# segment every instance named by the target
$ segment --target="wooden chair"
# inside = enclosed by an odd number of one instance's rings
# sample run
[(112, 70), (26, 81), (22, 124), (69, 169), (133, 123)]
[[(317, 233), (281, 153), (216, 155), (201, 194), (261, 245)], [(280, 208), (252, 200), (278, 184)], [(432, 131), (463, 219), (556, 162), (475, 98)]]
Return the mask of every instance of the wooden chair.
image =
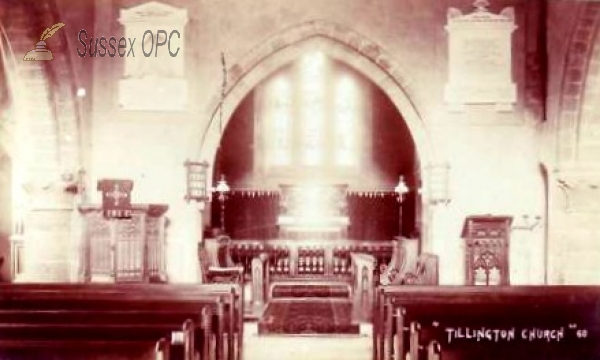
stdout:
[(230, 251), (231, 238), (224, 235), (219, 235), (216, 240), (218, 245), (217, 248), (216, 257), (212, 258), (208, 250), (204, 245), (199, 248), (199, 258), (202, 283), (240, 283), (243, 281), (244, 271), (243, 267), (235, 264), (231, 258)]
[(428, 253), (418, 253), (418, 240), (414, 239), (400, 239), (394, 248), (394, 252), (391, 262), (382, 275), (380, 285), (436, 285), (439, 283), (438, 276), (438, 256)]
[(438, 257), (435, 255), (427, 253), (423, 253), (418, 257), (416, 265), (413, 271), (409, 271), (403, 274), (403, 275), (399, 280), (399, 284), (406, 285), (439, 285), (438, 266)]

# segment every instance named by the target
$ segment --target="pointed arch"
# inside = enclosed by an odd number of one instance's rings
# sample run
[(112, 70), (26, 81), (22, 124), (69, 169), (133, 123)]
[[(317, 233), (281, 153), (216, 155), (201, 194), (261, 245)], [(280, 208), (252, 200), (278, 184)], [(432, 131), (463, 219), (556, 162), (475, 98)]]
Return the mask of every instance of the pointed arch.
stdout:
[(322, 21), (311, 21), (288, 29), (263, 42), (249, 53), (244, 56), (228, 69), (227, 86), (225, 90), (221, 109), (223, 124), (219, 121), (219, 106), (221, 102), (221, 89), (215, 89), (204, 115), (205, 119), (197, 124), (193, 132), (188, 154), (190, 158), (206, 160), (212, 164), (221, 140), (221, 129), (225, 128), (237, 106), (254, 87), (279, 68), (291, 62), (310, 51), (320, 51), (332, 58), (352, 67), (383, 90), (400, 112), (405, 120), (413, 138), (421, 166), (426, 166), (435, 162), (435, 153), (419, 110), (417, 97), (407, 70), (403, 69), (382, 47), (366, 37), (338, 24)]

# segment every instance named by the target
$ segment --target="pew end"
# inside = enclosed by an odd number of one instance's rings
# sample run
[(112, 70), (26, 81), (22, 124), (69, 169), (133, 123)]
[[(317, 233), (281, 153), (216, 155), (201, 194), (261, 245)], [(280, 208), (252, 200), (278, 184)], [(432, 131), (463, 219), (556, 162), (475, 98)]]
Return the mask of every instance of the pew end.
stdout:
[(251, 274), (252, 278), (251, 283), (251, 299), (250, 310), (252, 317), (259, 318), (264, 310), (266, 304), (269, 299), (270, 278), (269, 277), (269, 257), (267, 253), (262, 253), (252, 259), (251, 266)]
[(171, 360), (170, 357), (170, 349), (169, 342), (166, 338), (162, 338), (157, 341), (155, 348), (155, 360)]
[(372, 317), (373, 300), (375, 284), (374, 279), (374, 273), (376, 261), (375, 257), (369, 254), (359, 253), (351, 253), (351, 272), (353, 279), (352, 297), (353, 301), (354, 317), (361, 321), (369, 321)]
[(429, 343), (429, 344), (427, 348), (427, 360), (441, 360), (441, 347), (440, 343), (434, 340)]

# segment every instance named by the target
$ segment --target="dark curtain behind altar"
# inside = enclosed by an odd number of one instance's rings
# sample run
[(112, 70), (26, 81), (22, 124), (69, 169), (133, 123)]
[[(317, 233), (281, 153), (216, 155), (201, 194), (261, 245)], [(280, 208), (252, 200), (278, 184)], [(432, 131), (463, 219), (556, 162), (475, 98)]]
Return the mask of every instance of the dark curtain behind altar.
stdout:
[[(228, 195), (225, 204), (225, 231), (234, 239), (252, 239), (257, 240), (278, 238), (277, 219), (279, 215), (279, 194), (275, 193), (241, 192), (233, 192)], [(399, 204), (396, 195), (389, 194), (347, 194), (347, 213), (350, 223), (348, 234), (349, 239), (365, 241), (374, 240), (390, 240), (398, 235), (399, 223)], [(403, 208), (402, 235), (407, 236), (414, 236), (415, 222), (414, 204), (415, 198), (409, 194), (403, 202)], [(220, 218), (220, 202), (215, 195), (212, 204), (212, 227), (217, 228), (221, 227)]]
[(348, 208), (348, 213), (350, 224), (348, 233), (348, 237), (353, 240), (390, 240), (398, 235), (399, 223), (399, 204), (395, 196), (384, 194), (351, 194), (347, 196)]
[[(266, 239), (273, 239), (277, 238), (277, 218), (279, 214), (279, 195), (276, 193), (263, 194), (248, 192), (231, 192), (225, 201), (225, 232), (234, 239), (253, 239), (257, 240)], [(221, 226), (220, 203), (217, 197), (215, 196), (212, 203), (212, 225), (217, 228)]]

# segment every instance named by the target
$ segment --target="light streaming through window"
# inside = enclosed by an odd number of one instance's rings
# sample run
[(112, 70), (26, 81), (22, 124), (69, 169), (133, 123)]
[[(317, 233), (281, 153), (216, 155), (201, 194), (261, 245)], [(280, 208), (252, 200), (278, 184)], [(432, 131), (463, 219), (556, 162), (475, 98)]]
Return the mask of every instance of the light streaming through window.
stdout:
[(357, 93), (356, 83), (350, 77), (342, 77), (337, 81), (335, 91), (335, 109), (334, 113), (335, 121), (334, 127), (335, 137), (335, 161), (337, 165), (348, 166), (356, 164), (357, 154), (356, 133), (359, 125), (358, 118), (360, 111), (359, 97)]
[(364, 111), (361, 87), (359, 81), (351, 73), (338, 66), (321, 52), (306, 54), (298, 62), (272, 79), (266, 84), (260, 116), (264, 119), (266, 162), (269, 166), (304, 166), (317, 167), (334, 166), (348, 168), (358, 166), (360, 142), (362, 132)]
[(279, 77), (271, 84), (268, 95), (268, 109), (267, 113), (270, 120), (269, 139), (269, 163), (273, 166), (283, 166), (291, 164), (292, 142), (292, 91), (290, 83), (288, 79), (284, 77)]
[(302, 115), (302, 136), (301, 140), (302, 164), (312, 166), (321, 164), (323, 157), (323, 146), (325, 102), (325, 92), (326, 62), (323, 53), (313, 53), (306, 56), (302, 59), (301, 77)]

